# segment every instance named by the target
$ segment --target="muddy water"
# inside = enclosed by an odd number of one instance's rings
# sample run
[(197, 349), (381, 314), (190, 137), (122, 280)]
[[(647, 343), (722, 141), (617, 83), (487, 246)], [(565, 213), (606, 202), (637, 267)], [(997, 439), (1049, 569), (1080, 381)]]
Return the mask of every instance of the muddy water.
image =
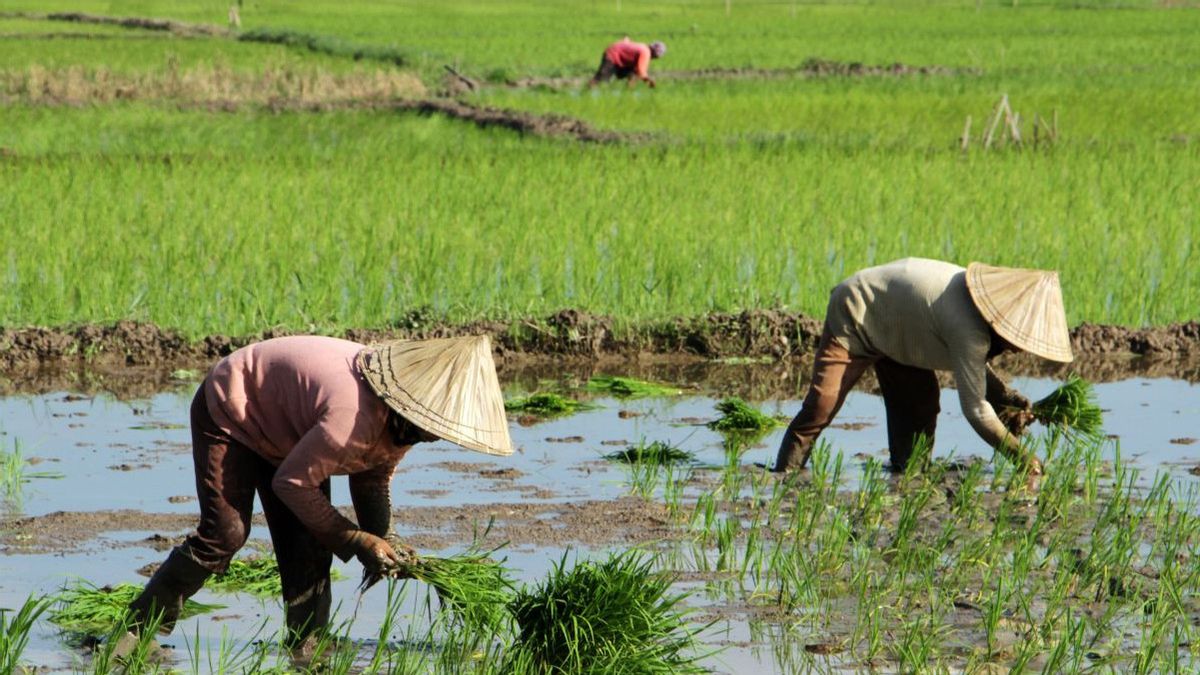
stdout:
[[(0, 607), (17, 607), (29, 593), (47, 594), (78, 576), (96, 584), (144, 581), (137, 568), (163, 559), (166, 549), (190, 528), (196, 511), (186, 414), (192, 390), (189, 386), (132, 401), (62, 392), (0, 399), (0, 447), (35, 461), (27, 471), (48, 477), (33, 477), (6, 502), (0, 540)], [(508, 562), (521, 582), (537, 582), (568, 548), (583, 556), (671, 536), (654, 509), (631, 497), (627, 470), (604, 460), (603, 455), (640, 440), (664, 440), (695, 453), (700, 463), (721, 466), (726, 459), (721, 437), (703, 426), (713, 415), (714, 398), (698, 396), (634, 401), (594, 400), (600, 407), (571, 417), (511, 428), (518, 452), (510, 458), (491, 458), (439, 443), (417, 447), (403, 462), (392, 486), (398, 531), (423, 551), (445, 553), (462, 550), (473, 530), (497, 516), (497, 538), (509, 540)], [(1187, 471), (1200, 463), (1200, 385), (1169, 379), (1131, 379), (1096, 385), (1108, 432), (1118, 439), (1121, 453), (1149, 476), (1162, 469), (1185, 482), (1199, 480)], [(837, 663), (804, 652), (804, 636), (779, 637), (787, 629), (731, 611), (714, 626), (708, 642), (725, 650), (708, 663), (722, 672), (792, 672), (799, 663)], [(260, 601), (244, 595), (217, 595), (204, 591), (197, 599), (227, 605), (225, 609), (184, 622), (166, 642), (187, 671), (189, 649), (215, 650), (223, 635), (272, 640), (280, 625), (281, 612), (275, 599)], [(846, 456), (849, 487), (867, 455), (886, 461), (886, 434), (880, 398), (855, 392), (824, 437)], [(356, 596), (357, 564), (334, 563), (344, 576), (334, 589), (340, 619), (354, 618), (352, 637), (373, 640), (384, 607), (382, 590)], [(956, 391), (943, 391), (937, 455), (990, 457), (959, 412)], [(64, 644), (50, 625), (42, 623), (36, 631), (24, 661), (58, 671), (76, 670), (83, 656)], [(781, 433), (777, 431), (767, 435), (741, 456), (743, 465), (770, 464)], [(1019, 377), (1013, 385), (1034, 399), (1052, 390), (1054, 381)], [(765, 411), (790, 417), (800, 406), (796, 399), (760, 402)], [(408, 603), (411, 623), (423, 624), (424, 593), (416, 586)], [(349, 504), (344, 479), (334, 483), (334, 502)], [(266, 528), (259, 523), (251, 541), (266, 544)], [(693, 603), (702, 607), (723, 602), (699, 597)], [(36, 518), (20, 529), (17, 516)]]

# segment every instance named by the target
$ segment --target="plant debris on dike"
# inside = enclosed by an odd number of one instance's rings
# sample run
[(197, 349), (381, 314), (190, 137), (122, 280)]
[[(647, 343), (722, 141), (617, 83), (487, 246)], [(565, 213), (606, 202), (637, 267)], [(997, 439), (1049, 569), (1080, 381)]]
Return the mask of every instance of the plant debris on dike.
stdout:
[(451, 557), (422, 556), (411, 562), (402, 563), (387, 570), (380, 576), (365, 571), (359, 590), (364, 591), (386, 576), (397, 579), (414, 579), (429, 584), (436, 592), (444, 608), (448, 608), (465, 627), (484, 633), (494, 633), (504, 628), (508, 618), (507, 606), (512, 598), (515, 584), (503, 564), (491, 558), (494, 550), (487, 552), (471, 551)]
[(1072, 373), (1065, 383), (1047, 396), (1033, 404), (1032, 411), (1038, 421), (1048, 426), (1056, 426), (1076, 433), (1090, 439), (1097, 439), (1103, 436), (1101, 408), (1096, 404), (1096, 398), (1093, 385)]
[(667, 385), (619, 376), (597, 376), (589, 379), (586, 386), (587, 391), (598, 393), (605, 393), (618, 398), (635, 398), (676, 396), (682, 393), (680, 389)]
[[(123, 621), (129, 605), (142, 592), (142, 587), (134, 584), (123, 583), (112, 586), (97, 587), (84, 579), (66, 588), (53, 596), (54, 606), (49, 612), (48, 620), (68, 632), (93, 635), (104, 634)], [(223, 608), (223, 605), (212, 605), (187, 600), (180, 618), (182, 619)]]
[(768, 415), (749, 405), (739, 397), (728, 397), (714, 405), (722, 416), (708, 424), (709, 428), (723, 432), (762, 432), (773, 428), (781, 424), (780, 420), (772, 416)]
[(615, 451), (604, 456), (607, 460), (629, 463), (645, 463), (663, 465), (690, 462), (696, 460), (694, 454), (663, 441), (655, 441), (648, 443), (643, 441), (635, 445), (628, 446), (625, 450)]
[(547, 392), (506, 400), (505, 409), (512, 412), (520, 412), (545, 417), (551, 417), (572, 414), (579, 411), (591, 409), (596, 407), (558, 394)]
[(566, 553), (539, 587), (521, 590), (509, 605), (520, 630), (509, 657), (516, 672), (565, 673), (699, 673), (708, 671), (695, 663), (700, 656), (695, 654), (697, 630), (687, 624), (688, 610), (678, 606), (687, 594), (668, 594), (672, 581), (670, 574), (652, 571), (652, 559), (637, 550), (611, 554), (605, 562), (584, 561), (567, 570)]

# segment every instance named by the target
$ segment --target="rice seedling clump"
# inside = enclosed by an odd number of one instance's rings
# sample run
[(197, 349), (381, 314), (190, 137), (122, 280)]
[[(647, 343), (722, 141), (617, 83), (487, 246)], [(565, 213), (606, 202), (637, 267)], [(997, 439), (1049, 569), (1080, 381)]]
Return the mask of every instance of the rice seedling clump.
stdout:
[(695, 459), (693, 453), (681, 449), (663, 441), (655, 441), (648, 443), (643, 442), (628, 446), (625, 450), (617, 451), (605, 455), (606, 459), (632, 464), (642, 462), (661, 465), (690, 462)]
[(668, 574), (652, 571), (652, 559), (634, 550), (612, 554), (605, 562), (584, 561), (567, 570), (565, 554), (544, 582), (535, 588), (521, 590), (509, 605), (520, 630), (510, 658), (518, 670), (549, 673), (690, 673), (707, 672), (695, 663), (696, 631), (687, 625), (687, 611), (678, 607), (687, 594), (668, 595), (672, 580)]
[[(125, 619), (129, 604), (142, 592), (142, 587), (134, 584), (123, 583), (112, 586), (98, 587), (86, 581), (81, 581), (53, 596), (54, 604), (48, 615), (48, 620), (66, 632), (95, 635), (105, 634)], [(223, 608), (223, 605), (213, 605), (187, 600), (181, 614), (182, 619)]]
[(589, 379), (586, 386), (588, 391), (608, 394), (618, 398), (635, 398), (677, 396), (682, 393), (680, 389), (662, 384), (625, 377), (615, 376), (598, 376)]
[(550, 417), (561, 416), (592, 408), (593, 406), (558, 394), (547, 392), (511, 399), (505, 402), (505, 409), (511, 412), (519, 412), (544, 417)]
[[(283, 593), (277, 560), (273, 556), (267, 556), (254, 556), (232, 560), (226, 572), (210, 577), (205, 586), (213, 591), (228, 593), (247, 593), (261, 597), (277, 596)], [(331, 578), (335, 580), (343, 578), (342, 574), (334, 568), (331, 572)]]
[(709, 428), (723, 432), (763, 432), (780, 425), (780, 421), (776, 418), (766, 414), (751, 406), (737, 396), (724, 399), (716, 404), (716, 409), (721, 413), (721, 417), (709, 423)]
[(1076, 375), (1071, 374), (1065, 383), (1047, 396), (1033, 404), (1032, 411), (1036, 419), (1045, 425), (1058, 427), (1072, 431), (1086, 438), (1095, 439), (1103, 435), (1101, 409), (1096, 403), (1095, 393), (1091, 384)]
[(441, 602), (465, 627), (485, 633), (494, 633), (504, 628), (508, 619), (508, 604), (512, 598), (514, 583), (503, 564), (492, 559), (488, 553), (470, 552), (450, 557), (423, 556), (390, 568), (381, 576), (365, 573), (359, 589), (366, 590), (384, 576), (400, 579), (415, 579), (428, 584), (435, 590)]

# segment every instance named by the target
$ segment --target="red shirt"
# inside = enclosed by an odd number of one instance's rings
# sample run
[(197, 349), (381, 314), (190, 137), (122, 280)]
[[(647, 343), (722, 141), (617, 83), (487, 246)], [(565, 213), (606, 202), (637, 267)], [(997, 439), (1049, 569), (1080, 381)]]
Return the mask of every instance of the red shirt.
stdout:
[(634, 68), (637, 75), (642, 78), (648, 78), (648, 68), (651, 57), (651, 51), (648, 45), (631, 41), (628, 37), (612, 44), (605, 49), (605, 58), (619, 68)]

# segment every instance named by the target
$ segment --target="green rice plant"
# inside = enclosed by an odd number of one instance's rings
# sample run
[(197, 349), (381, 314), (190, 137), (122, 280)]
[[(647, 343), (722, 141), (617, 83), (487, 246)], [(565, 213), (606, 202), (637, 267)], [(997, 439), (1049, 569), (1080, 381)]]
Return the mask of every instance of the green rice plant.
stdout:
[(414, 579), (425, 583), (433, 588), (443, 608), (450, 610), (452, 616), (466, 628), (489, 634), (494, 633), (504, 628), (508, 621), (508, 605), (515, 587), (508, 570), (499, 562), (490, 557), (497, 549), (486, 552), (472, 550), (450, 557), (423, 556), (393, 566), (378, 575), (365, 571), (359, 589), (363, 592), (384, 577), (396, 579)]
[(505, 409), (510, 412), (518, 412), (541, 417), (555, 417), (567, 415), (586, 410), (592, 409), (596, 406), (550, 392), (532, 394), (528, 396), (505, 400)]
[(738, 434), (755, 434), (762, 433), (781, 425), (780, 420), (764, 413), (753, 407), (740, 398), (736, 397), (730, 397), (722, 400), (714, 406), (722, 416), (708, 423), (709, 428), (725, 433)]
[[(67, 586), (52, 597), (54, 605), (49, 611), (48, 620), (66, 632), (91, 635), (106, 634), (114, 627), (122, 624), (127, 614), (129, 604), (142, 592), (142, 586), (128, 583), (99, 587), (85, 580), (80, 580)], [(223, 605), (205, 604), (188, 599), (179, 618), (184, 619), (223, 608)]]
[(1073, 374), (1068, 377), (1066, 382), (1048, 395), (1032, 405), (1032, 413), (1038, 421), (1048, 426), (1053, 426), (1077, 434), (1087, 439), (1103, 438), (1102, 412), (1096, 401), (1095, 393), (1092, 384)]
[(22, 655), (28, 644), (30, 632), (35, 622), (47, 609), (51, 602), (50, 598), (30, 595), (15, 612), (10, 609), (0, 608), (0, 675), (11, 675), (25, 671), (20, 664)]
[[(261, 597), (271, 597), (281, 595), (282, 589), (277, 559), (269, 555), (255, 555), (232, 560), (224, 573), (211, 576), (204, 585), (214, 592), (233, 593), (242, 592)], [(336, 580), (342, 578), (341, 572), (335, 569), (331, 571), (331, 579)]]
[(519, 631), (510, 651), (510, 659), (542, 673), (698, 673), (707, 672), (698, 662), (697, 629), (687, 625), (688, 610), (681, 606), (688, 594), (670, 594), (672, 579), (668, 573), (653, 571), (653, 560), (639, 551), (612, 552), (605, 561), (582, 561), (568, 568), (566, 552), (541, 584), (520, 590), (509, 605)]
[(668, 465), (695, 461), (694, 453), (684, 450), (664, 441), (655, 441), (647, 443), (643, 440), (637, 444), (628, 446), (625, 450), (616, 451), (604, 455), (606, 459), (630, 464), (639, 463), (646, 463), (658, 465)]
[(289, 29), (257, 28), (240, 33), (236, 38), (240, 41), (285, 45), (289, 47), (306, 49), (313, 52), (348, 58), (356, 61), (367, 60), (378, 61), (398, 66), (405, 66), (410, 58), (399, 49), (384, 46), (355, 44), (333, 36), (311, 34)]
[(619, 376), (597, 376), (589, 379), (585, 387), (589, 392), (606, 394), (619, 398), (666, 397), (680, 395), (682, 390), (668, 385)]

